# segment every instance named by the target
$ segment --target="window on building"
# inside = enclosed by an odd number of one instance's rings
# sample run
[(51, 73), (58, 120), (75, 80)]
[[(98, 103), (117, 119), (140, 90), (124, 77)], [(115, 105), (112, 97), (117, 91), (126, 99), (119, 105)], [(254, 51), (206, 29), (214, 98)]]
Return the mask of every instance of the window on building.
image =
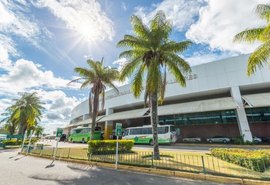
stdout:
[(174, 116), (175, 120), (174, 120), (176, 125), (194, 125), (213, 124), (220, 124), (237, 123), (236, 115), (234, 110), (226, 110), (224, 111), (219, 111), (205, 112), (193, 113), (176, 115)]
[(265, 107), (261, 108), (247, 108), (245, 109), (248, 121), (251, 123), (256, 123), (270, 121), (270, 107)]

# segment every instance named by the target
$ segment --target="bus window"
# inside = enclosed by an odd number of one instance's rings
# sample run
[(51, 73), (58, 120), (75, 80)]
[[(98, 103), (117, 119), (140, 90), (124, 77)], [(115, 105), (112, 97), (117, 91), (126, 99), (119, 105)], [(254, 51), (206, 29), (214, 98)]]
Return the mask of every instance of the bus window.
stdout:
[(124, 136), (125, 136), (129, 135), (129, 130), (127, 129), (125, 129), (123, 135)]
[(148, 134), (148, 128), (142, 128), (141, 133), (142, 134)]
[(168, 133), (169, 130), (168, 127), (158, 127), (158, 134), (163, 134)]
[(130, 131), (130, 135), (140, 135), (141, 133), (141, 129), (139, 128), (137, 129), (131, 129)]
[(84, 129), (76, 129), (76, 134), (80, 134), (83, 130)]
[(170, 126), (170, 132), (172, 132), (176, 131), (175, 127), (174, 126)]

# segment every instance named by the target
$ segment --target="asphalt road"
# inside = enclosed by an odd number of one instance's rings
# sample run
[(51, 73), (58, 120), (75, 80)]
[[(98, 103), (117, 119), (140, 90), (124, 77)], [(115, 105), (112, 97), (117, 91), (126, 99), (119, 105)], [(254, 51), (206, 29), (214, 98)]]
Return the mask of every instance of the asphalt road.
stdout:
[(203, 185), (214, 185), (219, 184), (206, 181), (196, 181), (187, 179), (166, 177), (133, 172), (110, 169), (100, 168), (93, 166), (56, 161), (53, 165), (50, 165), (51, 161), (47, 159), (37, 158), (31, 157), (29, 156), (17, 155), (16, 151), (6, 150), (0, 150), (0, 185), (74, 185), (112, 185), (174, 185), (178, 184), (189, 185), (194, 185), (198, 184)]
[[(270, 145), (245, 145), (245, 146), (226, 144), (194, 144), (176, 143), (178, 144), (168, 145), (161, 145), (159, 146), (161, 150), (166, 151), (175, 151), (194, 152), (210, 152), (208, 151), (212, 148), (220, 147), (225, 148), (237, 148), (256, 149), (261, 149), (265, 148), (270, 149)], [(59, 147), (87, 147), (87, 144), (77, 143), (59, 142)], [(148, 145), (135, 145), (134, 148), (138, 150), (151, 149), (152, 149), (152, 146)], [(53, 140), (47, 140), (43, 143), (50, 145), (55, 146), (55, 141)]]

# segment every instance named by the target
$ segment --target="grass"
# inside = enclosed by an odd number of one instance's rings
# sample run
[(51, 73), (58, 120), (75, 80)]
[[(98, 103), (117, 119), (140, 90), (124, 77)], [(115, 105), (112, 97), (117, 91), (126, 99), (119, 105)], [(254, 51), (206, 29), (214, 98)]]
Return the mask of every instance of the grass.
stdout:
[[(252, 178), (261, 179), (270, 179), (270, 169), (262, 173), (258, 172), (242, 167), (238, 165), (227, 162), (212, 156), (206, 153), (179, 152), (167, 151), (161, 152), (161, 160), (152, 160), (151, 153), (150, 151), (145, 151), (138, 150), (133, 153), (123, 154), (119, 154), (119, 163), (137, 166), (153, 167), (165, 169), (185, 171), (197, 173), (203, 173), (203, 161), (206, 173), (213, 174), (218, 174), (228, 176), (232, 176)], [(61, 158), (66, 158), (84, 160), (88, 160), (88, 152), (87, 148), (59, 148), (55, 156), (61, 160)], [(90, 160), (95, 161), (113, 163), (115, 162), (115, 154), (105, 154), (103, 155), (92, 155)], [(31, 153), (44, 156), (53, 156), (53, 149), (46, 149), (44, 150), (32, 150)]]

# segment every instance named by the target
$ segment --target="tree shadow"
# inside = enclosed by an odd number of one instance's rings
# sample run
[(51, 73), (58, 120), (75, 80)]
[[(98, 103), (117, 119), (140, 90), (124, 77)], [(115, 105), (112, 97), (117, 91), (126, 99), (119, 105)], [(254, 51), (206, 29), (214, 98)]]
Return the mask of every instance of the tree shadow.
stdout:
[[(184, 179), (178, 179), (152, 175), (140, 173), (136, 173), (127, 171), (116, 170), (112, 169), (101, 168), (94, 166), (78, 164), (74, 164), (65, 166), (62, 173), (68, 172), (72, 175), (67, 174), (62, 176), (54, 174), (48, 175), (36, 174), (29, 177), (37, 180), (57, 182), (57, 184), (64, 185), (74, 184), (79, 185), (91, 184), (100, 185), (119, 185), (117, 184), (126, 185), (164, 185), (162, 184), (171, 185), (180, 184), (193, 185), (195, 181)], [(208, 184), (210, 185), (215, 183), (206, 182), (201, 184)], [(70, 170), (73, 172), (71, 174)]]
[(20, 157), (14, 159), (14, 161), (17, 161), (27, 156), (24, 155)]

